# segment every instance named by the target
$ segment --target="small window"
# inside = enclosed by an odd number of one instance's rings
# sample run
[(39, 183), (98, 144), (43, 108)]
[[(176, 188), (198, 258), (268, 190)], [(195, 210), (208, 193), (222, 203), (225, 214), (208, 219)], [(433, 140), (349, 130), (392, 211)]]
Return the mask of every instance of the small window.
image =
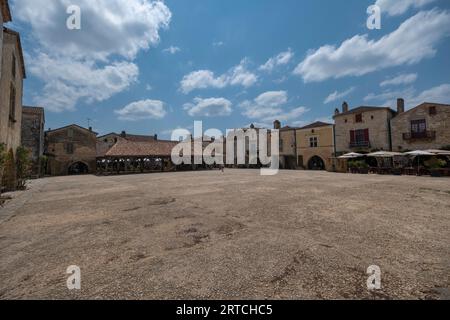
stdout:
[(74, 152), (74, 144), (72, 143), (67, 143), (66, 146), (66, 150), (67, 154), (73, 154)]
[(363, 119), (362, 114), (356, 114), (355, 118), (355, 122), (358, 123), (364, 122), (363, 121)]
[(349, 120), (345, 119), (345, 123), (349, 122), (347, 121)]
[(317, 148), (318, 146), (318, 138), (316, 137), (310, 137), (310, 147), (313, 148)]
[(280, 140), (280, 152), (283, 152), (283, 148), (284, 142), (281, 138)]
[(437, 114), (436, 106), (431, 106), (429, 109), (429, 115), (432, 116)]
[(16, 58), (14, 54), (12, 56), (12, 77), (15, 78), (16, 76)]
[(73, 134), (73, 130), (74, 129), (70, 128), (68, 130), (68, 136), (69, 138), (73, 138), (73, 136), (74, 132)]
[(372, 120), (374, 120), (374, 116), (372, 114), (371, 119)]
[(16, 108), (16, 91), (14, 86), (11, 82), (10, 89), (10, 102), (9, 115), (9, 119), (13, 122), (15, 122)]

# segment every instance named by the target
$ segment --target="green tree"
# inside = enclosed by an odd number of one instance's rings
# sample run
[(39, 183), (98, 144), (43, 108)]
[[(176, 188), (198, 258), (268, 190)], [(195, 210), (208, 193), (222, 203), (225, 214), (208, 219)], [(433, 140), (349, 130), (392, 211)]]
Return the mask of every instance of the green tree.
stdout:
[(13, 150), (11, 148), (7, 153), (4, 162), (4, 169), (2, 183), (4, 187), (5, 187), (7, 191), (14, 191), (16, 188), (16, 167)]
[(31, 159), (31, 155), (30, 151), (26, 148), (22, 146), (21, 146), (17, 148), (16, 153), (16, 164), (17, 184), (17, 188), (21, 190), (25, 189), (26, 185), (26, 182), (30, 175), (32, 162)]

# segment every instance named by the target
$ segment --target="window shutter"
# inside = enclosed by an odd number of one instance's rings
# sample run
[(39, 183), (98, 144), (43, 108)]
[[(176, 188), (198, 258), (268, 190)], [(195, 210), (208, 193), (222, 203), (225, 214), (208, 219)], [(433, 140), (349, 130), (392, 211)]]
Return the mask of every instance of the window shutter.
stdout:
[(364, 132), (365, 141), (368, 142), (369, 140), (369, 129), (365, 129)]
[(350, 141), (353, 143), (355, 143), (356, 139), (355, 132), (356, 131), (352, 130), (350, 132)]

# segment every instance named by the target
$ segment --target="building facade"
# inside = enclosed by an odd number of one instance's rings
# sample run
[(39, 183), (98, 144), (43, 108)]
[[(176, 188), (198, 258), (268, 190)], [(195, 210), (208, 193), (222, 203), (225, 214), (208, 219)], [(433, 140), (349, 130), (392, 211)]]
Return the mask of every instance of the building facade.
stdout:
[(297, 152), (298, 164), (300, 168), (311, 170), (324, 170), (333, 171), (333, 164), (332, 159), (335, 154), (334, 131), (334, 125), (332, 124), (321, 122), (316, 122), (296, 130)]
[(402, 99), (399, 99), (398, 104), (399, 106), (398, 115), (391, 120), (392, 139), (393, 149), (395, 151), (403, 152), (417, 150), (440, 149), (450, 145), (450, 105), (431, 103), (424, 103), (408, 111), (404, 112), (404, 103)]
[(20, 40), (20, 36), (17, 32), (3, 27), (2, 69), (0, 83), (0, 142), (6, 145), (7, 150), (13, 149), (14, 153), (21, 144), (21, 130), (22, 108), (23, 81), (26, 77), (22, 49)]
[(46, 173), (55, 176), (94, 173), (96, 172), (97, 142), (97, 133), (93, 132), (91, 128), (87, 129), (76, 125), (71, 125), (54, 130), (50, 130), (45, 133), (45, 153), (48, 158)]
[[(0, 14), (1, 30), (3, 30), (3, 24), (11, 21), (11, 15), (8, 2), (7, 0), (0, 0)], [(2, 64), (3, 48), (3, 32), (0, 32), (0, 79), (1, 77)]]
[(22, 109), (22, 125), (21, 134), (22, 146), (26, 148), (30, 151), (31, 155), (32, 165), (32, 175), (37, 176), (41, 176), (42, 172), (42, 165), (41, 163), (44, 152), (44, 136), (45, 118), (44, 109), (40, 107), (32, 107), (24, 106)]
[(296, 128), (287, 126), (281, 127), (280, 121), (276, 120), (274, 123), (274, 129), (279, 130), (279, 142), (280, 148), (279, 152), (280, 156), (280, 169), (295, 169), (298, 167), (297, 160), (297, 147)]
[(383, 150), (388, 151), (392, 149), (391, 136), (390, 121), (397, 113), (391, 109), (386, 107), (373, 107), (363, 106), (349, 110), (348, 104), (344, 102), (341, 113), (337, 108), (334, 115), (335, 125), (335, 134), (336, 152), (338, 155), (349, 152), (369, 152), (377, 150)]

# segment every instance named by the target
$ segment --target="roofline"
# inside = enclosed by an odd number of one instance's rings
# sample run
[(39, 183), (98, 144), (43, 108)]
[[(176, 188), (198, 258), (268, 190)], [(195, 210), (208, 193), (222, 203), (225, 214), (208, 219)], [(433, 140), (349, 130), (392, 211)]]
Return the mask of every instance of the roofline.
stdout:
[(450, 107), (450, 104), (445, 104), (430, 102), (424, 102), (412, 108), (397, 115), (397, 116), (401, 116), (401, 115), (410, 113), (411, 112), (416, 109), (425, 105), (432, 105), (437, 106)]
[(39, 110), (42, 115), (42, 117), (45, 124), (45, 109), (43, 107), (33, 106), (23, 106), (22, 108), (22, 112), (29, 113), (31, 113), (31, 109), (35, 109)]
[(10, 9), (9, 5), (8, 0), (1, 0), (2, 4), (1, 11), (1, 13), (3, 17), (3, 21), (4, 23), (11, 22), (12, 20), (12, 18)]
[(360, 107), (356, 107), (346, 112), (341, 112), (338, 114), (333, 115), (333, 119), (337, 118), (336, 117), (348, 115), (353, 113), (357, 112), (356, 109), (363, 108), (369, 108), (373, 110), (367, 110), (362, 112), (366, 112), (377, 111), (387, 110), (391, 112), (392, 113), (396, 113), (396, 111), (389, 107), (368, 106), (358, 106)]
[(17, 40), (17, 44), (19, 52), (19, 56), (22, 66), (22, 73), (23, 79), (26, 79), (25, 60), (24, 62), (23, 50), (21, 42), (20, 33), (6, 27), (3, 27), (3, 32), (16, 36)]
[(313, 127), (309, 127), (312, 125), (318, 122), (313, 122), (315, 123), (312, 123), (303, 127), (298, 128), (297, 130), (304, 130), (318, 128), (323, 127), (334, 126), (334, 124), (328, 123), (322, 123), (322, 125), (320, 125)]
[(91, 131), (88, 129), (75, 124), (69, 124), (71, 125), (66, 125), (66, 126), (51, 130), (49, 130), (45, 131), (46, 134), (51, 133), (62, 130), (66, 129), (73, 126), (83, 130), (87, 131), (96, 135), (97, 137), (98, 133), (97, 132)]

